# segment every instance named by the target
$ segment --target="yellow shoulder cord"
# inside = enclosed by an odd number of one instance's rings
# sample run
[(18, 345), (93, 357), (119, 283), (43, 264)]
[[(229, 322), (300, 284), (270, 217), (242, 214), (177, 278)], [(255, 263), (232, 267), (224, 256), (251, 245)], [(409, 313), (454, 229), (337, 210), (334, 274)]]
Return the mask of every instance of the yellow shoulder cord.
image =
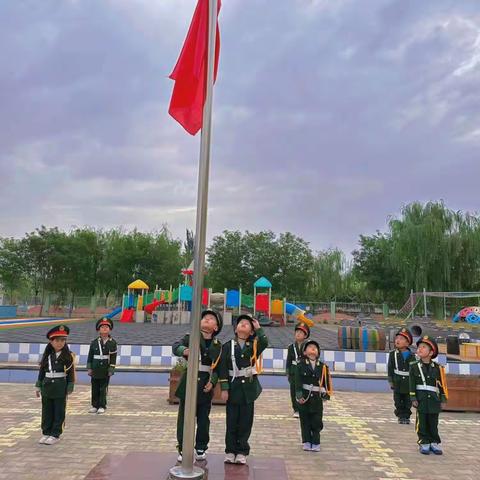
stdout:
[(320, 384), (320, 388), (323, 384), (326, 390), (328, 395), (330, 396), (334, 393), (333, 392), (330, 373), (329, 370), (327, 372), (327, 366), (324, 364), (322, 368), (322, 374)]
[(326, 365), (324, 365), (324, 367), (326, 370), (327, 374), (328, 386), (326, 386), (327, 392), (329, 396), (332, 396), (333, 394), (333, 386), (331, 378), (330, 370), (329, 369), (328, 370)]
[(261, 374), (263, 371), (263, 361), (262, 356), (261, 354), (258, 358), (257, 356), (257, 352), (258, 346), (257, 347), (258, 342), (258, 338), (255, 338), (253, 342), (253, 355), (251, 358), (251, 362), (253, 359), (255, 368), (256, 368), (257, 374)]
[(75, 354), (74, 352), (70, 352), (72, 357), (72, 362), (69, 367), (64, 366), (64, 370), (66, 374), (71, 368), (73, 368), (73, 383), (76, 383), (76, 378), (75, 359)]
[(439, 365), (440, 373), (440, 384), (442, 388), (446, 399), (448, 400), (448, 391), (446, 379), (445, 370), (443, 366)]
[(209, 381), (211, 382), (212, 377), (214, 369), (215, 369), (219, 362), (222, 354), (222, 351), (223, 347), (221, 343), (220, 346), (220, 352), (215, 361), (211, 364), (210, 371)]

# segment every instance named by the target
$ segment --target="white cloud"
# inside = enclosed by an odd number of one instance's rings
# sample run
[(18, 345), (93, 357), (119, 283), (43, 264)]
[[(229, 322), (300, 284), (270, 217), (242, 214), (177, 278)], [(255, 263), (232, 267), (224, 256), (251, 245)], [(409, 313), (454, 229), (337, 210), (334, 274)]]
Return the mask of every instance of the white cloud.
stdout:
[[(455, 208), (479, 209), (478, 199), (470, 194), (480, 173), (476, 154), (480, 128), (478, 77), (480, 6), (442, 0), (433, 3), (384, 0), (364, 6), (364, 2), (319, 0), (224, 0), (221, 18), (222, 53), (215, 97), (208, 231), (210, 238), (225, 229), (291, 231), (309, 240), (316, 249), (337, 245), (349, 251), (359, 236), (385, 226), (386, 217), (408, 201), (443, 198)], [(45, 0), (30, 10), (17, 1), (0, 5), (0, 105), (0, 204), (9, 206), (0, 212), (0, 235), (20, 235), (43, 223), (67, 228), (74, 224), (107, 227), (121, 225), (150, 230), (167, 222), (175, 235), (183, 236), (185, 228), (194, 227), (199, 140), (186, 134), (166, 113), (173, 83), (167, 78), (176, 60), (196, 3), (192, 0), (109, 0), (105, 2), (60, 2)], [(463, 189), (451, 189), (452, 184), (461, 184)]]

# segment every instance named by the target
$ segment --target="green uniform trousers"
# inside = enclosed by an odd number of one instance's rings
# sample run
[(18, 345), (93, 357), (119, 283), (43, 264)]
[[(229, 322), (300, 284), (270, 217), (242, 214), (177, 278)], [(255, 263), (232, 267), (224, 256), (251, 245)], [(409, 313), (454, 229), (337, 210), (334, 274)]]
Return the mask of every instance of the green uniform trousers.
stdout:
[[(197, 426), (195, 441), (195, 450), (200, 451), (204, 451), (208, 450), (210, 421), (209, 416), (211, 409), (211, 402), (204, 402), (197, 404), (196, 415)], [(179, 452), (182, 452), (183, 444), (183, 429), (184, 423), (185, 401), (184, 399), (180, 399), (179, 409), (177, 419), (177, 448)]]
[(421, 413), (417, 412), (416, 423), (416, 430), (418, 437), (418, 444), (442, 443), (440, 437), (438, 433), (438, 427), (439, 413)]
[(394, 389), (393, 394), (395, 409), (394, 414), (399, 418), (405, 419), (409, 419), (411, 415), (411, 408), (412, 404), (409, 393), (401, 393), (395, 390)]
[(294, 376), (290, 377), (289, 375), (288, 379), (290, 387), (290, 396), (292, 407), (294, 411), (294, 412), (298, 412), (298, 403), (296, 399), (295, 380)]
[(315, 409), (308, 408), (308, 404), (300, 406), (299, 411), (301, 429), (302, 443), (310, 443), (316, 445), (320, 444), (320, 433), (323, 428), (323, 409)]
[(94, 408), (106, 408), (107, 404), (107, 397), (109, 381), (110, 377), (97, 379), (92, 377), (91, 381), (91, 403)]
[(249, 455), (250, 447), (248, 442), (252, 429), (254, 417), (254, 402), (248, 403), (232, 403), (227, 400), (226, 409), (226, 426), (225, 445), (226, 443), (225, 453)]
[(65, 420), (66, 406), (66, 397), (54, 398), (47, 398), (42, 395), (42, 415), (41, 426), (43, 435), (48, 436), (52, 436), (58, 438), (62, 433)]

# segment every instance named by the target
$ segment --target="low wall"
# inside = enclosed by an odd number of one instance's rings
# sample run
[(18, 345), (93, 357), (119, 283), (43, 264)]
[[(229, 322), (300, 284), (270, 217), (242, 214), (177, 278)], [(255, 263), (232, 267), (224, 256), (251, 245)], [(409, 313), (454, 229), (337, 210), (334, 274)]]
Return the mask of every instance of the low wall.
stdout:
[[(384, 352), (370, 352), (323, 350), (321, 354), (321, 358), (333, 372), (370, 373), (381, 373), (386, 374), (388, 353)], [(147, 366), (170, 367), (176, 364), (178, 357), (173, 355), (171, 346), (132, 345), (120, 345), (117, 357), (117, 366)], [(27, 363), (38, 364), (46, 344), (32, 343), (0, 343), (0, 363)], [(287, 349), (277, 348), (267, 348), (263, 353), (263, 367), (278, 374), (285, 372)], [(447, 362), (445, 355), (439, 355), (438, 362), (445, 365), (447, 373), (469, 375), (480, 375), (480, 363), (466, 363)], [(76, 355), (79, 366), (86, 366), (89, 344), (69, 344), (71, 349)]]
[(17, 314), (17, 306), (7, 305), (0, 305), (0, 318), (16, 318)]

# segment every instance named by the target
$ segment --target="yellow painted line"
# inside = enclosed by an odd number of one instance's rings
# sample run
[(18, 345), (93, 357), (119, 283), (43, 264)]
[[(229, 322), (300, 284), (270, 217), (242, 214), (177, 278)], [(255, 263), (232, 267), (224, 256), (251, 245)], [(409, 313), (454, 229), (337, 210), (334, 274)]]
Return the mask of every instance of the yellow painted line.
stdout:
[(0, 453), (2, 453), (2, 447), (12, 447), (16, 445), (20, 440), (29, 438), (32, 432), (38, 432), (41, 422), (41, 416), (34, 416), (31, 421), (25, 422), (20, 422), (17, 426), (9, 428), (4, 433), (0, 433)]
[(350, 441), (364, 457), (364, 462), (371, 465), (372, 470), (378, 473), (383, 478), (407, 480), (412, 473), (411, 469), (401, 466), (404, 461), (397, 457), (394, 458), (389, 455), (394, 453), (391, 448), (384, 448), (385, 442), (377, 439), (380, 437), (373, 433), (371, 428), (368, 427), (368, 423), (365, 419), (351, 416), (348, 411), (344, 403), (337, 397), (329, 405), (329, 409), (336, 413), (329, 416), (329, 420), (340, 426)]

